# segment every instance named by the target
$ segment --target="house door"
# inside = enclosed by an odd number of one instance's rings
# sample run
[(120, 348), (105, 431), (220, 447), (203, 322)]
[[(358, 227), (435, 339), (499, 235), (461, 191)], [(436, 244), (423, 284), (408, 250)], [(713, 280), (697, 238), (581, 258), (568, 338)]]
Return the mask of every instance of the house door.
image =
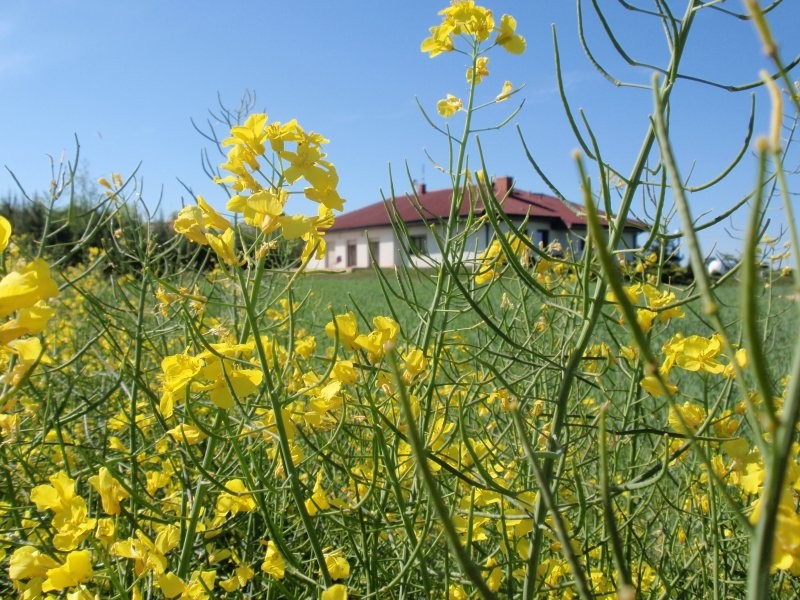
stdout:
[(370, 259), (370, 267), (374, 264), (380, 266), (380, 241), (369, 241)]

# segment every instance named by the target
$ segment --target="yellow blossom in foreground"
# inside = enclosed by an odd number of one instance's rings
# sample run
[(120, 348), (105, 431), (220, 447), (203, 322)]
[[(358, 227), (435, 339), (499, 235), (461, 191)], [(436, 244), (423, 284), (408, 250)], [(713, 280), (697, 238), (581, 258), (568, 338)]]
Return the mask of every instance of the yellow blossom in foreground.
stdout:
[(176, 232), (183, 235), (194, 242), (203, 245), (209, 245), (208, 234), (212, 234), (214, 230), (223, 232), (231, 228), (230, 223), (210, 206), (202, 197), (197, 196), (197, 205), (187, 206), (181, 209), (175, 219), (173, 227)]
[(50, 276), (49, 266), (43, 259), (36, 259), (30, 263), (7, 274), (0, 281), (0, 317), (4, 317), (19, 309), (33, 306), (41, 300), (58, 295), (58, 286)]
[(151, 541), (147, 536), (140, 531), (136, 531), (136, 539), (131, 538), (114, 543), (111, 548), (111, 555), (135, 560), (134, 571), (138, 576), (147, 571), (151, 571), (159, 575), (163, 574), (166, 570), (168, 563), (166, 555), (177, 546), (180, 541), (180, 530), (171, 524), (162, 528), (156, 536), (155, 541)]
[(219, 235), (207, 232), (206, 237), (211, 248), (224, 263), (232, 266), (236, 266), (242, 262), (237, 256), (236, 252), (234, 230), (231, 227)]
[(10, 558), (8, 574), (10, 579), (14, 581), (19, 581), (34, 578), (44, 578), (48, 570), (58, 567), (58, 562), (46, 555), (41, 553), (38, 549), (33, 546), (21, 546), (14, 551)]
[(189, 445), (195, 445), (199, 443), (207, 437), (200, 429), (190, 424), (182, 423), (166, 432), (176, 443), (186, 442)]
[(42, 591), (58, 591), (70, 587), (74, 587), (91, 579), (93, 572), (91, 561), (90, 550), (81, 550), (68, 553), (65, 562), (61, 565), (47, 570), (47, 579), (42, 583)]
[[(659, 383), (657, 376), (653, 375), (648, 375), (641, 380), (640, 384), (643, 389), (652, 396), (657, 397), (664, 395), (665, 393), (662, 387)], [(678, 387), (665, 381), (664, 384), (669, 393), (673, 394), (678, 391)]]
[(97, 475), (90, 477), (88, 481), (92, 486), (100, 495), (103, 509), (106, 514), (113, 515), (119, 514), (121, 510), (120, 501), (129, 497), (129, 493), (122, 486), (111, 474), (109, 470), (105, 467), (101, 467)]
[(462, 586), (458, 584), (450, 584), (447, 596), (448, 600), (466, 600), (470, 597), (468, 595)]
[(334, 339), (338, 337), (339, 342), (348, 350), (355, 350), (357, 347), (355, 343), (355, 339), (358, 335), (357, 328), (357, 321), (354, 312), (350, 312), (334, 316), (333, 321), (327, 323), (325, 327), (325, 332), (329, 338)]
[(283, 579), (285, 575), (285, 562), (282, 556), (281, 556), (275, 543), (271, 540), (267, 542), (267, 547), (264, 559), (261, 566), (261, 570), (276, 579)]
[(707, 338), (701, 336), (693, 335), (683, 339), (680, 344), (674, 346), (670, 349), (674, 356), (675, 364), (686, 370), (693, 371), (703, 371), (714, 374), (720, 374), (724, 373), (724, 366), (715, 358), (721, 353), (721, 342), (717, 337)]
[(457, 112), (463, 108), (463, 103), (461, 99), (451, 94), (447, 94), (447, 96), (437, 102), (437, 112), (443, 117), (448, 118), (452, 116)]
[(251, 493), (247, 489), (244, 482), (240, 479), (235, 479), (228, 481), (225, 485), (225, 492), (220, 493), (216, 502), (216, 512), (218, 517), (234, 516), (240, 512), (253, 512), (256, 508), (256, 503)]
[(325, 563), (330, 575), (333, 580), (339, 580), (347, 578), (350, 574), (350, 566), (341, 549), (337, 549), (330, 552), (325, 552)]
[(254, 577), (255, 573), (248, 565), (239, 565), (234, 571), (233, 575), (227, 579), (220, 581), (219, 586), (229, 593), (231, 593), (246, 586), (250, 580)]
[(12, 231), (12, 227), (10, 223), (4, 216), (0, 215), (0, 252), (4, 251), (7, 247), (9, 242)]
[(474, 84), (480, 84), (483, 78), (489, 75), (488, 64), (488, 57), (483, 56), (476, 59), (476, 68), (468, 67), (466, 74), (466, 78), (468, 83), (472, 84), (474, 77)]
[(506, 80), (503, 85), (500, 93), (495, 99), (496, 102), (501, 102), (507, 100), (510, 96), (513, 90), (513, 86), (510, 81)]
[(306, 500), (305, 505), (306, 510), (310, 516), (314, 516), (321, 510), (326, 510), (330, 508), (330, 504), (327, 493), (322, 484), (324, 476), (323, 471), (319, 471), (317, 474), (314, 488), (311, 497)]
[(489, 557), (485, 563), (485, 567), (489, 572), (486, 578), (487, 587), (494, 592), (498, 591), (502, 582), (503, 575), (503, 571), (498, 565), (497, 561), (492, 557)]
[(347, 600), (348, 596), (347, 587), (342, 584), (335, 584), (323, 591), (321, 595), (321, 600)]
[(76, 498), (75, 491), (75, 481), (70, 478), (65, 472), (62, 471), (49, 478), (50, 485), (45, 484), (34, 487), (31, 492), (31, 500), (36, 504), (38, 511), (50, 510), (57, 514), (68, 511), (73, 499)]
[(158, 587), (161, 591), (165, 598), (173, 598), (183, 593), (186, 587), (182, 579), (172, 572), (166, 573), (158, 577), (157, 582)]
[(515, 19), (509, 15), (502, 15), (501, 20), (500, 29), (496, 39), (496, 43), (501, 46), (509, 52), (513, 54), (519, 54), (523, 53), (526, 47), (526, 42), (524, 38), (516, 33), (516, 28), (517, 24)]
[(668, 421), (672, 430), (686, 433), (687, 429), (692, 432), (696, 432), (700, 425), (705, 422), (707, 415), (705, 409), (691, 402), (686, 402), (680, 406), (675, 405), (670, 407)]

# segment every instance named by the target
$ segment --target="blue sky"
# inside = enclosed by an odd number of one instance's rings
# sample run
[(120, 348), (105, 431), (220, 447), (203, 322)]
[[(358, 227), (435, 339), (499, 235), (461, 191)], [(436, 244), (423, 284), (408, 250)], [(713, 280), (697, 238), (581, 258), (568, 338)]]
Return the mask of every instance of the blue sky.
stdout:
[[(410, 189), (405, 170), (432, 189), (448, 186), (448, 180), (425, 155), (446, 163), (448, 151), (443, 138), (428, 126), (417, 108), (416, 99), (435, 116), (435, 102), (447, 93), (466, 94), (465, 57), (452, 54), (429, 59), (418, 47), (447, 1), (415, 0), (376, 3), (310, 0), (301, 3), (268, 1), (116, 2), (93, 0), (4, 0), (0, 6), (0, 164), (12, 170), (29, 193), (46, 190), (50, 179), (50, 157), (73, 156), (75, 134), (81, 143), (81, 166), (92, 180), (118, 170), (125, 177), (141, 163), (142, 199), (152, 210), (160, 201), (165, 217), (192, 199), (179, 180), (221, 209), (226, 198), (202, 173), (200, 151), (213, 148), (193, 129), (190, 118), (203, 125), (219, 99), (233, 108), (247, 89), (256, 92), (256, 108), (279, 122), (295, 118), (305, 127), (329, 137), (328, 155), (338, 168), (347, 211), (376, 201), (390, 189), (390, 163), (398, 192)], [(575, 2), (487, 2), (496, 15), (513, 13), (529, 47), (521, 57), (495, 51), (481, 94), (493, 99), (506, 79), (526, 87), (514, 98), (525, 99), (524, 107), (507, 128), (481, 135), (490, 174), (515, 176), (518, 188), (548, 192), (527, 161), (515, 128), (518, 124), (537, 159), (566, 196), (578, 199), (578, 181), (570, 153), (577, 145), (564, 115), (555, 84), (552, 25), (556, 24), (568, 97), (573, 108), (583, 107), (607, 159), (628, 172), (646, 129), (653, 98), (647, 89), (615, 88), (594, 69), (578, 45)], [(746, 133), (751, 92), (733, 94), (687, 81), (679, 83), (673, 96), (672, 133), (683, 173), (696, 184), (713, 176), (733, 158)], [(684, 63), (686, 73), (731, 84), (753, 81), (767, 64), (751, 24), (706, 9), (699, 14)], [(617, 2), (601, 1), (624, 46), (643, 61), (663, 65), (667, 56), (662, 31), (655, 21), (624, 11)], [(648, 85), (652, 71), (629, 68), (614, 54), (589, 3), (584, 1), (587, 40), (593, 52), (621, 80)], [(718, 190), (692, 196), (694, 214), (714, 214), (737, 199), (752, 184), (755, 168), (749, 159)], [(774, 31), (787, 58), (800, 50), (792, 47), (800, 17), (800, 3), (788, 0), (773, 13)], [(740, 244), (719, 227), (703, 237), (707, 249), (735, 250)], [(508, 101), (478, 116), (486, 127), (503, 119), (514, 106)], [(767, 131), (769, 107), (763, 92), (757, 92), (756, 131)], [(0, 173), (0, 196), (17, 192), (5, 168)], [(743, 4), (736, 0), (722, 5), (739, 12)], [(685, 2), (669, 2), (680, 16)], [(770, 216), (777, 225), (783, 217), (777, 208)], [(741, 225), (739, 220), (726, 224), (728, 231)], [(459, 131), (461, 123), (457, 116), (450, 123)], [(646, 217), (640, 202), (636, 212)]]

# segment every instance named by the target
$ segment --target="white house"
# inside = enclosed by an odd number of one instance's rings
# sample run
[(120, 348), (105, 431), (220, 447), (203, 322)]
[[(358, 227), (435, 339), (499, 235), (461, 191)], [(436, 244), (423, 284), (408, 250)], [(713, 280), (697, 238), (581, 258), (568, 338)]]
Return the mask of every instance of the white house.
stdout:
[[(449, 215), (452, 189), (428, 191), (424, 184), (418, 184), (416, 193), (398, 197), (393, 201), (382, 201), (338, 216), (334, 224), (326, 233), (327, 251), (323, 259), (309, 261), (307, 268), (313, 270), (340, 270), (371, 267), (374, 262), (380, 267), (385, 268), (412, 263), (420, 265), (434, 265), (442, 259), (431, 228), (441, 227)], [(543, 247), (557, 241), (565, 250), (571, 247), (574, 253), (581, 253), (587, 229), (582, 206), (546, 195), (518, 190), (513, 185), (513, 177), (502, 177), (494, 181), (494, 193), (506, 215), (518, 228), (524, 222), (529, 238)], [(473, 232), (466, 242), (464, 260), (469, 260), (488, 247), (494, 235), (488, 220), (478, 231)], [(648, 228), (646, 224), (630, 220), (625, 226), (622, 243), (625, 247), (636, 248), (637, 234)], [(393, 225), (399, 218), (404, 224), (414, 253), (403, 252)], [(477, 217), (486, 214), (481, 198), (474, 198), (473, 214)], [(468, 216), (471, 199), (467, 190), (459, 214), (463, 217)], [(601, 222), (605, 227), (608, 223), (602, 218)]]

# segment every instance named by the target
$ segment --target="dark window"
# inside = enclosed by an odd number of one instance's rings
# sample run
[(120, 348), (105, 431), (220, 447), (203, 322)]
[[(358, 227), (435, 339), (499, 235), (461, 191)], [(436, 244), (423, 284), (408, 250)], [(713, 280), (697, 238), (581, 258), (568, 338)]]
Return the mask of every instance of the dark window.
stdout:
[(549, 230), (544, 229), (537, 230), (534, 242), (541, 247), (546, 247), (549, 243)]
[(370, 241), (369, 243), (371, 258), (371, 263), (378, 265), (380, 265), (380, 245), (379, 241)]
[(409, 237), (410, 247), (412, 252), (417, 255), (423, 256), (427, 256), (428, 252), (427, 245), (427, 235), (413, 235)]

